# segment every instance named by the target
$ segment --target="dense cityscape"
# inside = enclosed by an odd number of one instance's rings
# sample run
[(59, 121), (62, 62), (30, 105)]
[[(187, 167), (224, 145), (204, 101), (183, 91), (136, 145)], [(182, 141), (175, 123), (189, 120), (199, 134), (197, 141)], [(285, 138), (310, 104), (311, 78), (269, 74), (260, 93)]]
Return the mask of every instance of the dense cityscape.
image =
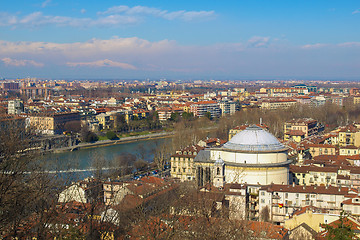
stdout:
[(75, 0), (16, 0), (0, 2), (0, 240), (123, 240), (127, 239), (144, 240), (341, 240), (360, 239), (360, 35), (359, 29), (360, 6), (357, 0), (339, 1), (239, 0), (217, 1), (117, 0), (97, 1)]
[[(162, 80), (154, 81), (48, 80), (28, 78), (24, 79), (5, 79), (1, 81), (2, 183), (2, 198), (3, 237), (70, 238), (89, 236), (104, 239), (140, 238), (151, 239), (167, 238), (246, 239), (252, 238), (273, 239), (327, 239), (342, 223), (349, 230), (346, 234), (357, 236), (360, 178), (360, 128), (359, 117), (360, 87), (358, 82), (346, 81), (216, 81), (212, 80), (176, 81)], [(119, 146), (139, 141), (138, 150), (114, 156), (108, 166), (97, 156), (88, 156), (92, 163), (83, 169), (57, 169), (54, 165), (46, 165), (42, 157), (91, 148), (99, 149), (112, 145)], [(155, 141), (159, 139), (149, 157), (140, 143), (145, 140)], [(75, 171), (84, 171), (85, 175), (74, 177)], [(24, 194), (31, 195), (31, 201), (24, 201)]]

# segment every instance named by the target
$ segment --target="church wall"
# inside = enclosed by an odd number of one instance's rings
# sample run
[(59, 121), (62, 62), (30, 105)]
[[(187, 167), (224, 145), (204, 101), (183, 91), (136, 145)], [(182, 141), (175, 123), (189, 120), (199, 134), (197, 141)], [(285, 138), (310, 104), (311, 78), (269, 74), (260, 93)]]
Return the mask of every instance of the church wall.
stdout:
[(238, 152), (226, 151), (212, 150), (211, 153), (211, 159), (214, 160), (214, 161), (220, 157), (222, 159), (226, 162), (244, 163), (249, 164), (259, 164), (274, 163), (278, 163), (287, 161), (287, 153), (285, 152), (271, 153), (246, 153)]
[(243, 183), (254, 184), (267, 185), (272, 183), (279, 184), (288, 184), (288, 167), (270, 168), (249, 168), (231, 167), (225, 165), (225, 183)]

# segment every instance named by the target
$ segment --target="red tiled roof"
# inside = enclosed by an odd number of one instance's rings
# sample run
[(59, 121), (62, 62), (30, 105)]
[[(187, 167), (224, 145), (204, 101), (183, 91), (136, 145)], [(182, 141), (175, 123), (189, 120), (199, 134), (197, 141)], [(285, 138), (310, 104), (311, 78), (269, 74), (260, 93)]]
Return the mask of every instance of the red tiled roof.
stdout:
[[(346, 217), (341, 220), (340, 219), (339, 219), (329, 224), (329, 226), (334, 227), (332, 228), (337, 228), (341, 225), (341, 221), (343, 225), (350, 227), (353, 232), (359, 232), (360, 230), (360, 224), (351, 218), (347, 217)], [(329, 236), (329, 232), (327, 230), (320, 232), (316, 237), (316, 239), (329, 239), (333, 238), (333, 236)]]
[(352, 198), (348, 199), (342, 202), (342, 204), (347, 205), (354, 205), (359, 206), (360, 204), (360, 200), (359, 198), (359, 202), (353, 202), (353, 199), (355, 198)]
[(320, 167), (313, 165), (304, 165), (300, 166), (294, 165), (290, 165), (289, 171), (293, 173), (300, 173), (317, 172), (337, 172), (339, 167), (338, 166), (332, 167)]
[(261, 190), (265, 190), (269, 192), (286, 192), (307, 193), (328, 194), (339, 195), (347, 195), (350, 189), (346, 187), (323, 186), (310, 186), (290, 185), (281, 185), (273, 184), (271, 185), (262, 187)]

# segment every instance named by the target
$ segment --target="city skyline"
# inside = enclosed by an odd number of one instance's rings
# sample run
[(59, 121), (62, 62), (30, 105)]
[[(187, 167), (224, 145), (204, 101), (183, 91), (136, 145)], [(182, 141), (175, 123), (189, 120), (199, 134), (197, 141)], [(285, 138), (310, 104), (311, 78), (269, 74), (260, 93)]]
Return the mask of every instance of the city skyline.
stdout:
[(30, 76), (44, 78), (101, 78), (105, 79), (154, 78), (189, 79), (201, 78), (228, 79), (288, 79), (292, 78), (342, 80), (359, 80), (360, 72), (360, 41), (357, 27), (360, 17), (360, 5), (355, 1), (338, 2), (334, 1), (239, 1), (227, 1), (226, 5), (218, 2), (198, 1), (194, 2), (186, 1), (177, 2), (159, 1), (107, 1), (103, 3), (98, 2), (45, 0), (45, 1), (24, 1), (1, 3), (0, 23), (0, 77), (10, 78)]

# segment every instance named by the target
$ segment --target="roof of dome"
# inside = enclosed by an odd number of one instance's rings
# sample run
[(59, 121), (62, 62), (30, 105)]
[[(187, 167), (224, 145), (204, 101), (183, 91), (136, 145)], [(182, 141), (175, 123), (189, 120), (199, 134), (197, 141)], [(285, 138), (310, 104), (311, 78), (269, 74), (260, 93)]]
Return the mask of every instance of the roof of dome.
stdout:
[(253, 125), (238, 133), (228, 142), (224, 144), (223, 148), (235, 150), (246, 151), (258, 152), (279, 151), (284, 150), (287, 148), (277, 140), (277, 138), (270, 133), (263, 129), (255, 125)]

